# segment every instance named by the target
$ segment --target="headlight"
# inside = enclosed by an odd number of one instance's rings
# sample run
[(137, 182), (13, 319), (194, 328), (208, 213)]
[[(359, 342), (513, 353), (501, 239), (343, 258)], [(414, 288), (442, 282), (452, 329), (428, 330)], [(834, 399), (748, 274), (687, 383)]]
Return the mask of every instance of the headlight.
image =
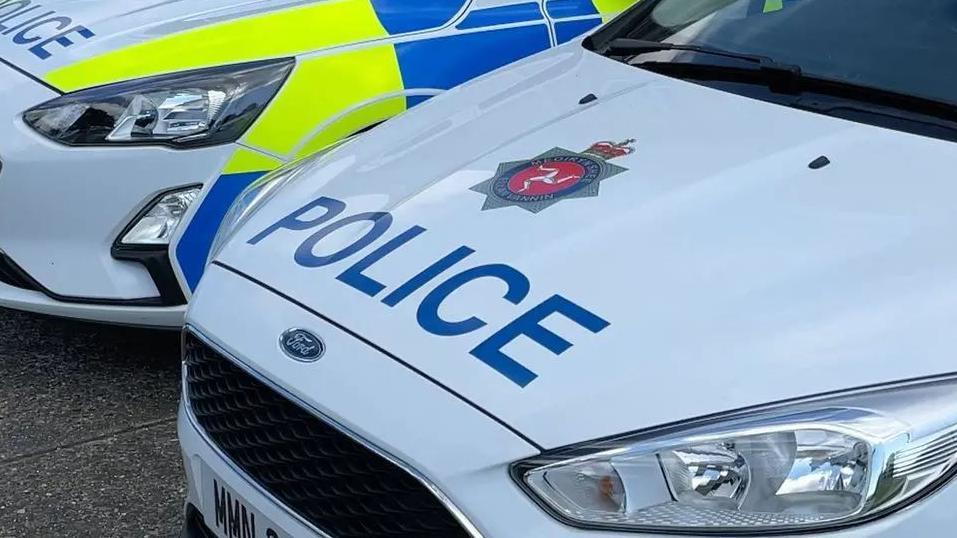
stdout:
[(24, 114), (24, 122), (50, 139), (68, 145), (161, 144), (177, 147), (205, 146), (233, 142), (243, 135), (279, 90), (294, 65), (294, 59), (281, 59), (172, 74), (107, 85), (62, 96), (30, 110)]
[(159, 196), (152, 205), (133, 222), (130, 228), (121, 238), (120, 243), (127, 246), (140, 245), (168, 245), (172, 235), (182, 220), (190, 206), (198, 197), (202, 189), (201, 185), (168, 192)]
[(513, 475), (534, 498), (561, 520), (582, 527), (651, 532), (742, 534), (787, 533), (845, 526), (870, 520), (901, 508), (936, 490), (954, 475), (957, 462), (957, 383), (954, 379), (906, 385), (813, 400), (744, 413), (559, 450), (513, 465)]

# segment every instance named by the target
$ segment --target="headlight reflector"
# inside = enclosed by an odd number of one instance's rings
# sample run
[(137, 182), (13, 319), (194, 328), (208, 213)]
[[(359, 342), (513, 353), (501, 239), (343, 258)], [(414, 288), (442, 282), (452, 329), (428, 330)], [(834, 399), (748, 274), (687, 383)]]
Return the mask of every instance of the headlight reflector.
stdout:
[(59, 97), (24, 113), (24, 122), (50, 139), (68, 145), (160, 144), (178, 147), (205, 146), (233, 142), (243, 135), (279, 90), (292, 69), (295, 60), (281, 59), (192, 71), (123, 82), (81, 91)]
[(120, 241), (121, 244), (130, 246), (139, 245), (168, 245), (173, 234), (185, 215), (190, 206), (198, 197), (202, 189), (201, 185), (164, 193), (149, 207), (145, 213), (140, 215)]
[(957, 380), (913, 384), (786, 405), (676, 427), (566, 448), (515, 465), (513, 472), (524, 488), (560, 519), (579, 526), (648, 532), (741, 533), (783, 533), (838, 527), (868, 520), (902, 507), (951, 478), (957, 468)]

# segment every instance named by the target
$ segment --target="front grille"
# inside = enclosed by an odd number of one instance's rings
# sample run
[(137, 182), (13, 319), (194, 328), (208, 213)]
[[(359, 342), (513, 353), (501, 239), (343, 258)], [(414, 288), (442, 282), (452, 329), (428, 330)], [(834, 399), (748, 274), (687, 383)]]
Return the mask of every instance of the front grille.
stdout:
[(316, 527), (335, 537), (468, 537), (468, 533), (428, 488), (402, 469), (292, 402), (194, 337), (187, 336), (184, 349), (186, 365), (186, 390), (190, 408), (198, 424), (217, 447), (263, 488)]
[(42, 291), (38, 284), (27, 275), (14, 261), (0, 251), (0, 282), (18, 288), (31, 291)]

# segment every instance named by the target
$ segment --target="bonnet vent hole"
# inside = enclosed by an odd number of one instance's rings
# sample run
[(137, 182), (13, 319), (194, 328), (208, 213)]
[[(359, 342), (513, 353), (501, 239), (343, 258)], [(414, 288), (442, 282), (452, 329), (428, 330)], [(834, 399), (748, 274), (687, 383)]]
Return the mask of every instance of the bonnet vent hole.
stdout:
[(826, 156), (822, 155), (814, 160), (809, 164), (809, 168), (813, 170), (821, 169), (827, 166), (831, 163), (830, 159)]

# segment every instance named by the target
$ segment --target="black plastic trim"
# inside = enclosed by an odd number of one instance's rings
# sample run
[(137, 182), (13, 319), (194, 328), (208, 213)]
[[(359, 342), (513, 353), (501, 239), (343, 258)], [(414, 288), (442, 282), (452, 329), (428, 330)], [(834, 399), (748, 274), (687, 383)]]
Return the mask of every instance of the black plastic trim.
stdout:
[(34, 291), (43, 292), (34, 279), (33, 279), (8, 256), (0, 251), (0, 282), (4, 283), (11, 286), (29, 291)]
[(169, 251), (169, 245), (135, 245), (125, 244), (121, 241), (137, 223), (164, 197), (170, 194), (191, 189), (202, 188), (203, 184), (189, 184), (164, 191), (151, 198), (145, 205), (125, 226), (114, 241), (111, 251), (112, 258), (123, 261), (132, 261), (142, 264), (148, 271), (160, 295), (158, 299), (162, 306), (179, 306), (187, 304), (187, 299), (176, 277), (172, 264)]
[(111, 254), (114, 259), (125, 261), (133, 261), (141, 264), (147, 269), (160, 295), (157, 299), (150, 299), (158, 302), (160, 306), (179, 306), (187, 304), (187, 300), (175, 275), (167, 246), (132, 246), (116, 244), (111, 248)]
[(202, 515), (196, 507), (188, 503), (185, 513), (184, 524), (179, 538), (215, 538), (215, 534), (206, 526)]

